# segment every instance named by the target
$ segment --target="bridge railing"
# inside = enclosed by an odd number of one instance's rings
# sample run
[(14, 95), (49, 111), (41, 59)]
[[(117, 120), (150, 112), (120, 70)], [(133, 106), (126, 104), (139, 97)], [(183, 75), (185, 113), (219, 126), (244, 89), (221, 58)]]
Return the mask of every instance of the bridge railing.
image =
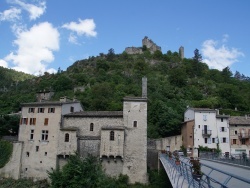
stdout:
[[(201, 188), (201, 187), (216, 188), (223, 187), (221, 188), (234, 187), (238, 187), (239, 184), (241, 188), (245, 187), (248, 188), (250, 187), (250, 180), (237, 176), (216, 168), (209, 166), (210, 165), (201, 164), (202, 175), (201, 178), (194, 177), (193, 172), (192, 165), (189, 158), (181, 158), (181, 162), (180, 165), (177, 165), (174, 158), (170, 158), (165, 154), (160, 154), (160, 159), (163, 165), (166, 165), (166, 168), (171, 169), (169, 170), (170, 174), (170, 178), (175, 182), (177, 182), (178, 187), (184, 187), (183, 185), (184, 179), (188, 186), (188, 187)], [(180, 177), (183, 177), (182, 183), (178, 183), (180, 179)]]
[(235, 164), (239, 165), (248, 166), (250, 167), (250, 156), (244, 153), (240, 154), (220, 154), (208, 152), (203, 152), (201, 153), (200, 154), (200, 158), (215, 160), (218, 160), (224, 162)]

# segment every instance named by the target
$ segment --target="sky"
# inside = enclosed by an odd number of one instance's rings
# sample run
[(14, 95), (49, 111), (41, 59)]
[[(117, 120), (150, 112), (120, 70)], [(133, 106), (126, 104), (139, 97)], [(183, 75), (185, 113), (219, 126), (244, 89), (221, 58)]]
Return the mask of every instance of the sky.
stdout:
[(211, 69), (216, 69), (221, 70), (228, 66), (232, 72), (238, 71), (246, 76), (250, 76), (250, 0), (244, 0), (239, 1), (233, 0), (180, 0), (176, 1), (164, 0), (159, 0), (155, 1), (151, 0), (98, 0), (63, 0), (59, 1), (51, 0), (0, 0), (0, 66), (35, 75), (40, 75), (46, 72), (52, 73), (57, 72), (58, 68), (65, 70), (75, 62), (93, 56), (97, 56), (101, 53), (107, 54), (109, 49), (113, 48), (116, 54), (122, 53), (126, 47), (141, 47), (143, 38), (147, 36), (161, 47), (163, 54), (170, 50), (178, 53), (180, 45), (184, 47), (184, 53), (186, 58), (192, 58), (194, 55), (194, 50), (198, 49), (202, 56), (203, 62), (208, 64)]

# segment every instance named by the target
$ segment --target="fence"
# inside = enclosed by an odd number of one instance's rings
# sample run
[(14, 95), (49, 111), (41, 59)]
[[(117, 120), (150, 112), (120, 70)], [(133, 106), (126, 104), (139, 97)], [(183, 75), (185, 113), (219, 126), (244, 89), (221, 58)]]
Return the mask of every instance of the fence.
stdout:
[(250, 160), (249, 156), (245, 153), (239, 154), (220, 154), (208, 152), (203, 152), (201, 153), (200, 154), (200, 158), (208, 159), (213, 160), (218, 160), (224, 162), (235, 164), (239, 165), (248, 166), (250, 167)]
[(179, 166), (175, 163), (175, 159), (171, 158), (170, 158), (165, 154), (160, 154), (160, 160), (162, 163), (166, 171), (173, 186), (174, 187), (188, 187), (201, 188), (205, 187), (210, 188), (217, 188), (221, 187), (223, 188), (234, 187), (249, 188), (250, 186), (250, 180), (237, 176), (216, 168), (209, 166), (210, 165), (201, 164), (202, 176), (199, 178), (194, 177), (193, 172), (192, 166), (190, 163), (190, 159), (188, 158), (181, 158), (181, 162)]

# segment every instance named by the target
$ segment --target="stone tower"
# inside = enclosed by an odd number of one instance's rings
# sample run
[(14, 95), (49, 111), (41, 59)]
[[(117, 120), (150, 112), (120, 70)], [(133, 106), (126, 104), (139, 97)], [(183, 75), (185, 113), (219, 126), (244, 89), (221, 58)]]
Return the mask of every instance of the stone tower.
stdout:
[(182, 45), (179, 49), (179, 56), (182, 58), (180, 59), (184, 59), (184, 47)]
[[(131, 183), (138, 182), (147, 183), (147, 100), (146, 95), (142, 97), (125, 97), (123, 105), (123, 117), (124, 125), (126, 130), (126, 134), (124, 150), (124, 163), (123, 174), (127, 174), (129, 176)], [(145, 83), (142, 85), (146, 86)], [(144, 91), (146, 90), (142, 89)], [(144, 80), (145, 82), (145, 77)]]

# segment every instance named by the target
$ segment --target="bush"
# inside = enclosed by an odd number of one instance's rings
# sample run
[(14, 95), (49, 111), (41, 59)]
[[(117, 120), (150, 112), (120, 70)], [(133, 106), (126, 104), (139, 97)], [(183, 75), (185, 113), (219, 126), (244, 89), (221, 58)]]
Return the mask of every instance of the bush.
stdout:
[(0, 141), (0, 155), (1, 153), (0, 162), (0, 168), (4, 167), (9, 161), (12, 154), (13, 148), (13, 144), (7, 141), (1, 140)]

